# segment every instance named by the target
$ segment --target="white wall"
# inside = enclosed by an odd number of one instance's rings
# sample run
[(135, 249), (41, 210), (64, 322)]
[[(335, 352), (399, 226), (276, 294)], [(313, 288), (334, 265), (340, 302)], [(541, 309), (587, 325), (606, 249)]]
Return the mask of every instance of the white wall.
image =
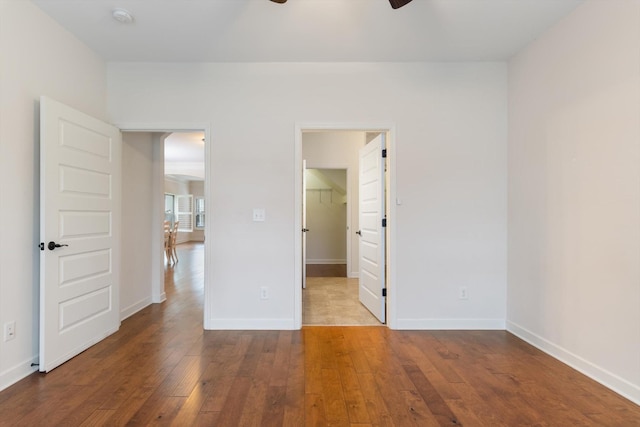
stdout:
[(508, 329), (640, 403), (640, 2), (620, 0), (616, 1), (588, 1), (512, 60), (509, 65), (509, 188)]
[(37, 361), (38, 346), (39, 298), (39, 252), (35, 247), (40, 240), (38, 211), (39, 171), (38, 157), (39, 149), (39, 97), (45, 95), (101, 119), (106, 119), (106, 69), (102, 60), (56, 23), (28, 1), (11, 1), (1, 0), (0, 5), (0, 199), (3, 207), (0, 211), (0, 328), (8, 321), (16, 321), (16, 338), (8, 342), (0, 341), (0, 390), (33, 371), (31, 363)]
[[(294, 250), (300, 231), (295, 229), (295, 123), (394, 123), (396, 127), (397, 195), (403, 203), (397, 207), (396, 254), (397, 283), (393, 287), (399, 328), (504, 327), (506, 278), (506, 65), (500, 63), (400, 64), (366, 63), (322, 64), (299, 63), (183, 64), (112, 63), (108, 65), (109, 111), (115, 123), (125, 124), (211, 123), (212, 143), (210, 159), (214, 184), (207, 194), (208, 206), (216, 211), (210, 231), (213, 264), (206, 285), (213, 295), (207, 328), (294, 328), (294, 268), (300, 257)], [(266, 222), (252, 222), (252, 209), (266, 208)], [(458, 286), (468, 286), (469, 300), (458, 300)], [(260, 300), (260, 286), (269, 286), (270, 300)]]
[(302, 136), (302, 151), (303, 159), (307, 159), (307, 168), (348, 168), (348, 182), (351, 204), (348, 208), (349, 221), (350, 253), (349, 271), (347, 273), (349, 277), (359, 277), (359, 239), (355, 233), (358, 229), (358, 202), (359, 188), (358, 184), (359, 164), (359, 149), (365, 145), (365, 131), (322, 131), (320, 132), (304, 132)]
[(154, 247), (154, 242), (152, 234), (152, 219), (156, 213), (154, 211), (154, 180), (153, 167), (154, 163), (153, 134), (140, 132), (123, 132), (122, 195), (122, 243), (120, 299), (121, 319), (127, 318), (152, 302), (152, 277), (153, 259), (163, 247)]

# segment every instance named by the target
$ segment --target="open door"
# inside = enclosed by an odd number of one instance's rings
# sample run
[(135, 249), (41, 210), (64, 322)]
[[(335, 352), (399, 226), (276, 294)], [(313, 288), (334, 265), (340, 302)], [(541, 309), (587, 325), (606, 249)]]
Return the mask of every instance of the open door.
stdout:
[(385, 272), (385, 228), (386, 224), (384, 191), (385, 187), (385, 173), (383, 153), (385, 146), (384, 134), (380, 134), (359, 151), (359, 219), (360, 229), (358, 233), (360, 237), (359, 250), (359, 298), (362, 304), (383, 323), (385, 322), (386, 307)]
[(306, 160), (303, 160), (302, 181), (302, 287), (306, 289), (306, 233), (309, 231), (306, 227), (306, 222), (307, 214), (306, 210), (307, 206), (306, 197), (306, 190), (307, 186), (306, 181)]
[(119, 129), (43, 96), (40, 106), (41, 135), (40, 182), (40, 346), (39, 371), (48, 372), (119, 329), (119, 286), (121, 170), (121, 135)]

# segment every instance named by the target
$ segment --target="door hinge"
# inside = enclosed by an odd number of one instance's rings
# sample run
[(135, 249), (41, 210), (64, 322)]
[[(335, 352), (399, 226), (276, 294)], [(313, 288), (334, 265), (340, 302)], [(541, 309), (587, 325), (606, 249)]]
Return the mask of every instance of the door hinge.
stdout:
[(383, 149), (382, 152), (382, 158), (386, 158), (387, 156), (387, 149)]
[(44, 242), (41, 242), (39, 245), (39, 247), (41, 251), (44, 251)]
[(382, 296), (385, 297), (387, 296), (387, 290), (386, 288), (382, 288)]
[(387, 225), (387, 220), (388, 219), (384, 218), (382, 220), (382, 227), (386, 227)]

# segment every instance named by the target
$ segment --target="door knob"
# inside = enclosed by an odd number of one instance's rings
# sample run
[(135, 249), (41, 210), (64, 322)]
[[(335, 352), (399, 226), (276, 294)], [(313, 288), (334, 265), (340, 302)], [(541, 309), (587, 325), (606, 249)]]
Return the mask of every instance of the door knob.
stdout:
[(361, 230), (358, 230), (355, 234), (360, 235), (358, 236), (362, 236)]
[(303, 227), (302, 232), (306, 232), (311, 231), (309, 229), (305, 228), (304, 229)]
[(58, 244), (52, 241), (50, 241), (47, 246), (49, 250), (54, 250), (55, 248), (59, 248), (65, 246), (69, 246), (66, 244)]

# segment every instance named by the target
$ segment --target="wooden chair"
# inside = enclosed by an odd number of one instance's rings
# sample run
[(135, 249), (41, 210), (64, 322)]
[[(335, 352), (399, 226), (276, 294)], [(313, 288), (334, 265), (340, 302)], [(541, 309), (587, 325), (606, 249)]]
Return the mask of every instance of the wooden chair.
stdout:
[(179, 262), (178, 261), (177, 253), (176, 248), (176, 244), (178, 232), (179, 220), (174, 223), (173, 229), (171, 233), (170, 240), (170, 247), (171, 255), (175, 263)]
[(164, 250), (166, 259), (169, 264), (172, 262), (172, 251), (171, 247), (172, 233), (171, 226), (169, 221), (164, 221)]

